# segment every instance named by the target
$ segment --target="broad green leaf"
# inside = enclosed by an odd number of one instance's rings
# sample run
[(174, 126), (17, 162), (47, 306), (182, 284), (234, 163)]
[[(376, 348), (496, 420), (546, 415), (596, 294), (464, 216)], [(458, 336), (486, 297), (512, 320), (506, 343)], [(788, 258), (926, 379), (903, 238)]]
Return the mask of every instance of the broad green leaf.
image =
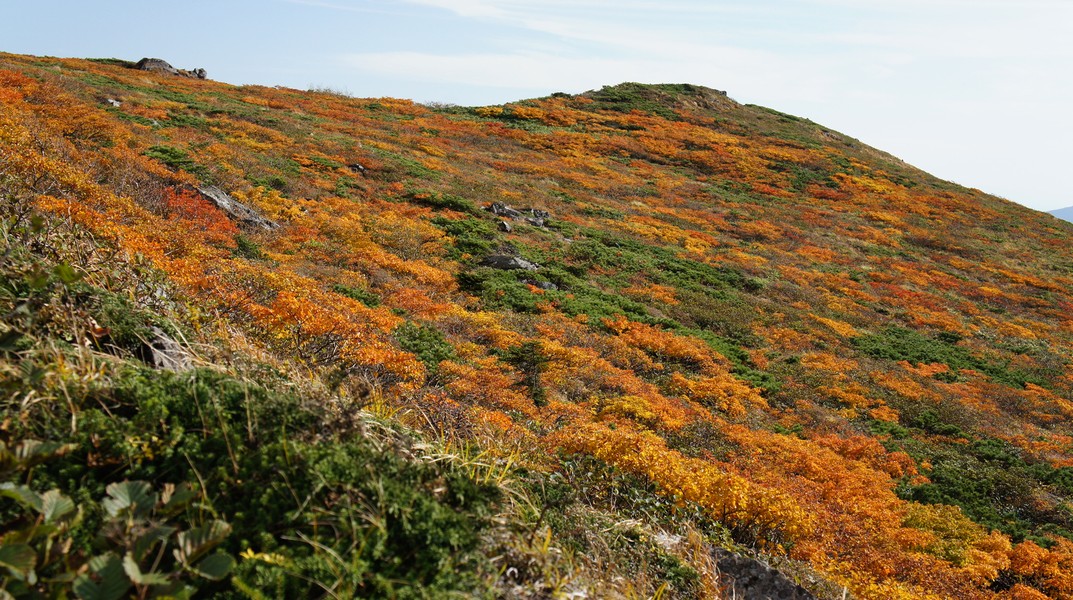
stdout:
[(155, 572), (143, 573), (132, 555), (128, 552), (123, 559), (123, 569), (132, 582), (139, 585), (164, 585), (170, 582), (168, 577), (164, 574)]
[(0, 566), (6, 567), (15, 577), (21, 580), (25, 580), (31, 577), (37, 561), (37, 555), (33, 548), (25, 544), (5, 544), (0, 547)]
[(91, 571), (99, 574), (118, 569), (118, 572), (122, 572), (120, 558), (114, 553), (110, 552), (108, 553), (96, 556), (90, 559), (88, 565)]
[(75, 504), (71, 499), (63, 495), (57, 490), (50, 490), (40, 496), (42, 504), (41, 509), (41, 513), (44, 517), (46, 523), (52, 523), (75, 510)]
[(68, 284), (76, 282), (82, 278), (81, 274), (77, 272), (74, 268), (67, 264), (62, 263), (55, 266), (53, 270), (54, 273), (63, 283)]
[(66, 453), (76, 448), (75, 444), (56, 442), (44, 442), (36, 440), (23, 440), (17, 448), (16, 453), (20, 460), (27, 461), (37, 461), (55, 457)]
[(183, 564), (188, 566), (198, 558), (223, 541), (230, 532), (231, 528), (227, 522), (215, 520), (204, 526), (193, 528), (178, 535), (179, 547), (175, 552), (176, 558)]
[[(75, 445), (71, 443), (45, 442), (37, 440), (24, 440), (19, 442), (12, 449), (5, 444), (0, 443), (0, 475), (5, 478), (10, 476), (12, 472), (23, 471), (44, 462), (50, 458), (64, 454), (74, 449)], [(24, 377), (31, 380), (39, 374), (43, 375), (45, 371), (34, 368), (27, 369), (24, 362)]]
[(162, 511), (166, 514), (173, 514), (184, 509), (190, 502), (197, 498), (198, 492), (189, 483), (183, 482), (177, 486), (170, 484), (166, 485), (161, 496), (161, 500), (163, 504)]
[(34, 540), (43, 540), (48, 538), (58, 531), (58, 527), (54, 524), (40, 523), (32, 526), (14, 530), (6, 533), (0, 538), (5, 542), (20, 542), (33, 544)]
[(135, 557), (140, 560), (146, 557), (157, 545), (157, 544), (166, 540), (176, 531), (176, 528), (165, 526), (154, 526), (149, 528), (135, 540), (133, 551)]
[(118, 556), (112, 553), (96, 556), (89, 561), (89, 569), (96, 577), (84, 573), (75, 579), (72, 588), (76, 596), (82, 600), (119, 600), (124, 597), (131, 584), (129, 578), (125, 575), (121, 561)]
[(157, 498), (150, 485), (143, 481), (125, 481), (109, 485), (106, 489), (109, 496), (101, 502), (109, 516), (115, 517), (124, 512), (129, 511), (136, 516), (141, 516), (147, 513), (155, 506)]
[[(76, 447), (74, 444), (66, 444), (55, 442), (43, 442), (36, 440), (23, 440), (12, 448), (0, 443), (0, 473), (8, 473), (15, 470), (23, 470), (29, 468), (65, 453)], [(28, 370), (24, 367), (24, 377), (31, 379), (44, 372), (38, 369)]]
[(198, 588), (188, 585), (184, 585), (176, 590), (174, 585), (172, 589), (169, 589), (166, 596), (157, 596), (161, 600), (189, 600), (195, 597)]
[(216, 553), (208, 556), (199, 562), (193, 570), (201, 576), (214, 581), (222, 579), (228, 574), (234, 565), (235, 561), (231, 556), (223, 553)]
[[(42, 582), (49, 584), (59, 584), (65, 588), (67, 587), (76, 579), (77, 573), (70, 570), (66, 570), (50, 577), (41, 579)], [(66, 555), (66, 552), (69, 551), (69, 546), (63, 550), (62, 554)]]
[(0, 496), (8, 497), (18, 502), (25, 507), (32, 509), (38, 513), (42, 512), (42, 497), (28, 487), (8, 482), (0, 483)]

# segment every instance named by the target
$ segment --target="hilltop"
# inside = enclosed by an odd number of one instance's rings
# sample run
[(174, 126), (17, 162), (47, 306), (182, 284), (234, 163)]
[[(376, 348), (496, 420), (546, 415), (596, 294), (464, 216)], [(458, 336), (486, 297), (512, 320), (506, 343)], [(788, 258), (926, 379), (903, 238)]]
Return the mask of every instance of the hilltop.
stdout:
[(837, 131), (700, 86), (633, 84), (485, 107), (446, 106), (217, 82), (132, 69), (127, 62), (0, 55), (0, 190), (4, 255), (0, 276), (3, 501), (0, 558), (11, 595), (70, 587), (82, 598), (194, 594), (210, 597), (732, 597), (735, 575), (772, 563), (768, 582), (824, 598), (1073, 598), (1073, 356), (1071, 224), (996, 197), (942, 181)]

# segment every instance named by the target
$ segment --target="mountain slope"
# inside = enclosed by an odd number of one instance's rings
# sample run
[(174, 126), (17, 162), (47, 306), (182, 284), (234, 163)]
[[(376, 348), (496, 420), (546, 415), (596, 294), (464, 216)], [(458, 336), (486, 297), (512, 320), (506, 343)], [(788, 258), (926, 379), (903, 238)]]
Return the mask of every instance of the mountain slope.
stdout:
[[(438, 472), (414, 474), (429, 500), (480, 530), (429, 548), (465, 548), (474, 563), (386, 576), (430, 586), (510, 595), (582, 591), (598, 595), (710, 596), (719, 585), (711, 550), (723, 546), (776, 558), (820, 595), (884, 598), (1071, 597), (1073, 465), (1070, 297), (1070, 226), (1006, 201), (944, 182), (837, 132), (697, 86), (624, 84), (577, 96), (560, 95), (495, 107), (442, 107), (168, 77), (99, 62), (0, 55), (3, 185), (10, 243), (53, 263), (22, 268), (20, 275), (53, 271), (58, 297), (69, 299), (66, 269), (142, 311), (158, 311), (163, 286), (178, 300), (171, 320), (218, 364), (264, 362), (316, 412), (351, 413), (373, 398), (378, 411), (463, 454)], [(369, 529), (322, 531), (316, 518), (281, 517), (249, 525), (222, 499), (246, 470), (288, 460), (273, 450), (219, 466), (228, 444), (203, 457), (222, 473), (202, 492), (245, 536), (225, 547), (233, 554), (252, 549), (219, 593), (285, 583), (315, 548), (366, 561), (364, 569), (316, 567), (327, 579), (382, 572), (414, 538), (409, 525), (386, 531), (381, 553), (362, 554)], [(80, 472), (60, 469), (34, 485), (77, 495), (129, 477), (172, 484), (197, 477), (162, 458), (188, 452), (182, 440), (132, 420), (133, 441)], [(138, 336), (120, 341), (121, 320), (96, 299), (54, 328), (5, 319), (5, 336), (71, 344), (97, 361), (104, 349), (133, 361)], [(297, 441), (342, 448), (323, 468), (324, 511), (371, 497), (364, 479), (346, 467), (362, 459), (351, 426), (318, 416)], [(75, 451), (94, 455), (96, 441), (69, 436), (58, 423), (85, 429), (87, 407), (28, 414), (9, 400), (3, 432), (10, 446), (20, 439), (79, 440)], [(93, 237), (96, 249), (55, 256), (54, 243), (34, 244), (27, 219), (32, 209), (52, 227)], [(64, 376), (19, 379), (9, 398), (62, 397)], [(440, 482), (503, 483), (464, 502), (446, 501)], [(415, 453), (383, 441), (387, 474), (407, 473)], [(32, 304), (33, 285), (5, 294), (5, 313)], [(405, 585), (358, 577), (368, 595), (398, 593)], [(267, 220), (228, 218), (228, 202), (242, 203)], [(143, 396), (113, 390), (132, 410), (145, 411)], [(5, 356), (11, 373), (31, 349), (16, 346)], [(130, 276), (111, 275), (109, 261), (130, 266)], [(474, 575), (465, 582), (440, 576), (454, 570)], [(284, 501), (288, 485), (264, 483)], [(116, 343), (95, 339), (101, 325)], [(288, 510), (306, 510), (301, 493)], [(415, 464), (438, 463), (433, 451)]]

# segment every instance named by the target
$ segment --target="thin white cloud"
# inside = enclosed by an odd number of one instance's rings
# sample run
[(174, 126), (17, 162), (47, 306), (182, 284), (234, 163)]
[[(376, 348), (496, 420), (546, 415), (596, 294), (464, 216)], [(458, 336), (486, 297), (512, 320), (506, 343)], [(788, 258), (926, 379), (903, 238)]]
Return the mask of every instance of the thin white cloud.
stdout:
[(319, 0), (282, 0), (286, 3), (347, 12), (370, 14), (398, 15), (403, 14), (399, 11), (372, 7), (367, 4), (356, 5), (352, 4)]
[(593, 84), (592, 72), (606, 73), (611, 80), (633, 77), (654, 65), (622, 60), (590, 58), (572, 58), (543, 54), (481, 54), (443, 55), (415, 52), (379, 52), (356, 54), (345, 57), (348, 64), (361, 70), (388, 76), (392, 75), (429, 81), (488, 87), (519, 89), (568, 89), (574, 91), (582, 91)]
[[(878, 47), (901, 49), (919, 54), (982, 57), (1007, 56), (1073, 56), (1073, 38), (1068, 31), (1073, 20), (1073, 2), (1066, 0), (800, 0), (788, 2), (668, 2), (585, 0), (403, 0), (407, 3), (448, 11), (460, 17), (487, 20), (555, 36), (568, 41), (593, 42), (616, 48), (679, 55), (683, 52), (704, 50), (698, 42), (706, 33), (715, 38), (732, 39), (747, 47), (755, 44), (827, 42), (862, 48)], [(844, 7), (840, 15), (850, 24), (813, 32), (815, 11), (833, 6)], [(721, 28), (716, 16), (750, 18)]]
[[(546, 94), (555, 91), (579, 92), (603, 85), (632, 81), (648, 83), (694, 83), (729, 90), (748, 88), (753, 94), (772, 95), (790, 89), (799, 98), (819, 102), (829, 98), (833, 88), (830, 77), (793, 63), (769, 67), (770, 59), (759, 53), (731, 49), (732, 60), (714, 56), (699, 56), (670, 63), (659, 59), (643, 60), (620, 58), (571, 57), (544, 53), (485, 53), (446, 55), (417, 52), (380, 52), (353, 54), (345, 57), (345, 63), (352, 68), (380, 76), (451, 84), (445, 90), (457, 89), (462, 85), (530, 91)], [(465, 101), (456, 98), (440, 97), (428, 100)]]
[(416, 0), (408, 1), (408, 3), (445, 10), (463, 17), (504, 19), (510, 17), (510, 13), (502, 8), (499, 3), (480, 0)]

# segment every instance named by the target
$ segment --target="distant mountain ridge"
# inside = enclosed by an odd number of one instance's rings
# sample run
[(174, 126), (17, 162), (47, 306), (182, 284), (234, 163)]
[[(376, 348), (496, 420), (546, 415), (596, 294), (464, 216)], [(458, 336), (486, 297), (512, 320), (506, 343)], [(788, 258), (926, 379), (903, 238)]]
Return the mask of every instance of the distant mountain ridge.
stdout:
[(1073, 206), (1067, 207), (1048, 211), (1050, 214), (1067, 221), (1073, 221)]

